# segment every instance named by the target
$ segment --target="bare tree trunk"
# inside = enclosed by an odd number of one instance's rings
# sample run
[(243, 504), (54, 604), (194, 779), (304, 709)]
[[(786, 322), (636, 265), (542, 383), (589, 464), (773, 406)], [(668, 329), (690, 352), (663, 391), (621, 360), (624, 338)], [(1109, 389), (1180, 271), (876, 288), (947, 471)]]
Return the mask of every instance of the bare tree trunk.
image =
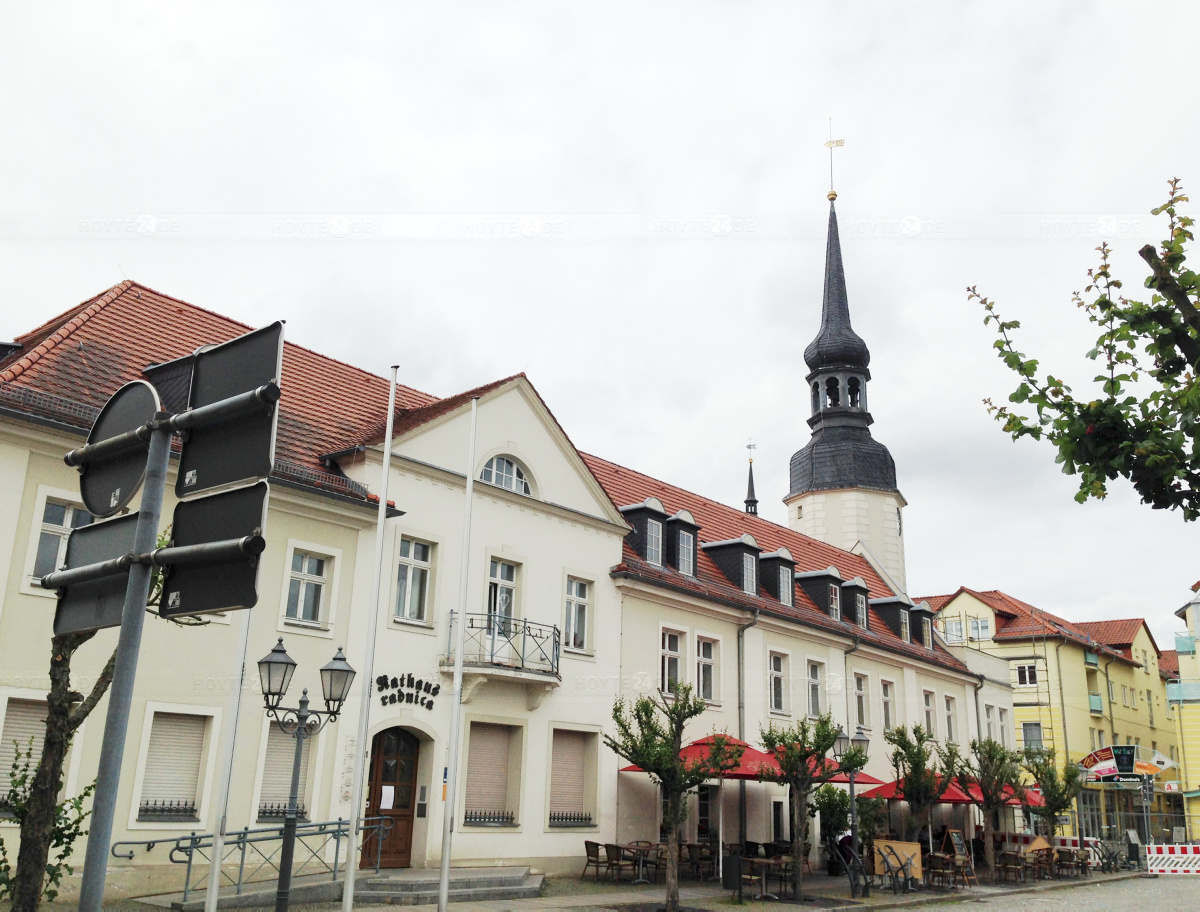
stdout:
[(793, 891), (797, 904), (803, 900), (803, 878), (804, 844), (807, 834), (808, 820), (807, 813), (808, 791), (802, 792), (794, 786), (789, 788), (792, 822), (792, 869)]
[(668, 798), (668, 811), (671, 821), (668, 833), (668, 839), (666, 857), (666, 912), (678, 912), (679, 906), (679, 886), (678, 875), (679, 853), (679, 811), (680, 797), (677, 793)]
[(993, 840), (994, 829), (993, 826), (993, 815), (992, 811), (988, 809), (984, 809), (984, 824), (985, 860), (988, 871), (990, 883), (995, 883), (995, 854)]

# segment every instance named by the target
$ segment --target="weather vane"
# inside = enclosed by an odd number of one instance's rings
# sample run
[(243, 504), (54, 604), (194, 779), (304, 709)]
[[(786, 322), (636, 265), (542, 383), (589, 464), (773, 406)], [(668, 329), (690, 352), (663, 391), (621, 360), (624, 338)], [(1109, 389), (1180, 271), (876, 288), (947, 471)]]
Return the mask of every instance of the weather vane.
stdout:
[[(753, 464), (753, 452), (758, 446), (752, 442), (748, 442), (746, 446), (747, 450), (750, 451), (749, 462)], [(752, 438), (749, 439), (752, 441)]]
[(836, 199), (836, 193), (834, 189), (833, 162), (833, 148), (844, 146), (844, 139), (834, 139), (832, 132), (832, 120), (830, 117), (829, 122), (830, 138), (824, 145), (830, 150), (830, 168), (831, 188), (828, 197), (831, 201)]

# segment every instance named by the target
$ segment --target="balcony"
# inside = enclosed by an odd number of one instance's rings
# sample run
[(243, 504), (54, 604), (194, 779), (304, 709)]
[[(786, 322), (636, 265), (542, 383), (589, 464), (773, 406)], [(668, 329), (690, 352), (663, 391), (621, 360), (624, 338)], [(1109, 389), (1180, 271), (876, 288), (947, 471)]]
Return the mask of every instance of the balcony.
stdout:
[[(527, 705), (530, 710), (537, 708), (546, 693), (559, 686), (560, 632), (556, 626), (490, 613), (467, 613), (463, 656), (464, 674), (463, 703), (469, 702), (477, 689), (490, 681), (507, 681), (525, 684), (527, 693)], [(452, 611), (445, 654), (440, 664), (444, 674), (454, 667), (457, 613)]]
[(1089, 706), (1091, 713), (1103, 715), (1104, 710), (1102, 697), (1101, 694), (1093, 693), (1089, 693)]
[(1091, 669), (1097, 669), (1099, 660), (1097, 653), (1090, 651), (1086, 651), (1084, 657), (1086, 666)]
[(1196, 655), (1195, 637), (1181, 634), (1176, 634), (1175, 638), (1176, 650), (1179, 655)]
[(1167, 684), (1167, 698), (1169, 703), (1193, 703), (1200, 702), (1200, 681), (1186, 681), (1188, 682), (1171, 683)]

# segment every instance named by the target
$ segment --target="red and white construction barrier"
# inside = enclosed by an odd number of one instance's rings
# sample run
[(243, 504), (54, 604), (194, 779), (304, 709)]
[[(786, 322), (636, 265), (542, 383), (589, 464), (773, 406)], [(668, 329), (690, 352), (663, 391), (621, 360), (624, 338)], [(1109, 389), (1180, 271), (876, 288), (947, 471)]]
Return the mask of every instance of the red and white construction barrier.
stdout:
[(1153, 844), (1146, 847), (1148, 872), (1152, 874), (1187, 874), (1200, 875), (1200, 845)]

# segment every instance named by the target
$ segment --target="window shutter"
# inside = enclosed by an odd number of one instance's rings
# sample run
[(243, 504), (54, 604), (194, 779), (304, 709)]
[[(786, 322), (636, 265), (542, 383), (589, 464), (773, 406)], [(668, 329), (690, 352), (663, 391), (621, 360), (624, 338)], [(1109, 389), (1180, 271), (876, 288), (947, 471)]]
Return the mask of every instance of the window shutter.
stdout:
[(471, 723), (465, 800), (467, 812), (489, 811), (496, 812), (508, 812), (508, 793), (510, 730), (508, 726), (483, 723)]
[(555, 730), (553, 735), (550, 801), (550, 813), (581, 813), (585, 811), (583, 791), (585, 782), (586, 748), (588, 736), (582, 732)]
[[(269, 725), (259, 802), (259, 816), (282, 816), (289, 799), (295, 748), (295, 739), (281, 730), (276, 723)], [(312, 741), (309, 737), (303, 743), (301, 759), (298, 802), (302, 817), (306, 809), (306, 797), (308, 777), (308, 766)]]
[(8, 777), (19, 745), (23, 756), (32, 739), (32, 758), (30, 762), (30, 773), (36, 768), (43, 748), (47, 707), (44, 701), (9, 699), (6, 704), (0, 748), (0, 794), (7, 793)]
[(198, 798), (200, 769), (208, 717), (190, 714), (154, 713), (143, 779), (141, 802), (144, 805), (150, 802), (195, 805)]

